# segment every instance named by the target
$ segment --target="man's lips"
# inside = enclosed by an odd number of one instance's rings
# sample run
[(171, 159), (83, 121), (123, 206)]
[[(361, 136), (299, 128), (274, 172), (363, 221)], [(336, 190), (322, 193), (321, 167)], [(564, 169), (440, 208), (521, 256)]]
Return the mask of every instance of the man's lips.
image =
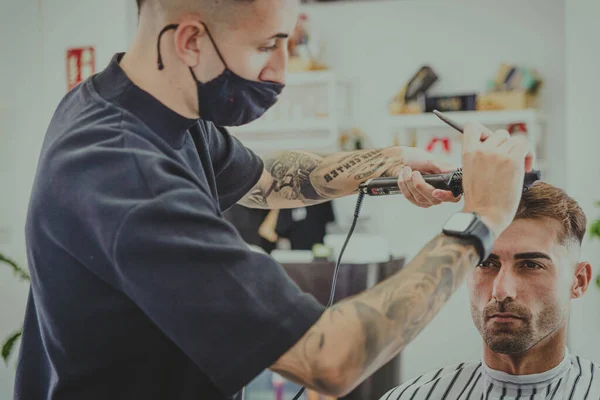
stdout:
[(505, 322), (513, 320), (518, 320), (522, 319), (521, 317), (515, 314), (507, 313), (495, 313), (488, 316), (487, 319), (490, 320), (492, 319), (499, 322)]

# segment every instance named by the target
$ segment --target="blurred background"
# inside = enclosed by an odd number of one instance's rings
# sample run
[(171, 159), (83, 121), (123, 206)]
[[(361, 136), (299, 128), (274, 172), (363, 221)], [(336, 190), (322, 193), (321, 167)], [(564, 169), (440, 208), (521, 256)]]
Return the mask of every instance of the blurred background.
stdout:
[[(537, 164), (547, 182), (563, 188), (583, 206), (591, 226), (600, 218), (599, 158), (600, 140), (595, 112), (600, 99), (600, 82), (597, 71), (600, 60), (600, 3), (596, 0), (421, 0), (303, 2), (296, 32), (290, 44), (289, 83), (279, 103), (258, 121), (230, 131), (259, 154), (284, 149), (334, 151), (401, 145), (421, 147), (460, 165), (460, 137), (429, 113), (435, 107), (460, 122), (477, 121), (487, 126), (527, 134), (536, 146)], [(134, 0), (0, 0), (0, 165), (0, 258), (0, 294), (0, 339), (10, 338), (21, 327), (28, 289), (27, 281), (14, 272), (18, 266), (26, 269), (24, 224), (30, 190), (45, 130), (61, 97), (78, 82), (103, 69), (115, 53), (126, 50), (135, 30), (137, 14)], [(301, 286), (326, 302), (334, 258), (349, 227), (356, 197), (348, 197), (319, 207), (268, 214), (235, 207), (226, 214), (248, 242), (263, 248), (281, 262)], [(401, 268), (440, 228), (450, 214), (461, 205), (446, 205), (427, 210), (415, 208), (398, 195), (381, 198), (367, 198), (341, 274), (338, 298), (363, 290)], [(401, 354), (351, 398), (369, 399), (408, 379), (438, 367), (481, 357), (481, 338), (471, 322), (466, 287), (462, 286), (431, 324)], [(585, 296), (573, 304), (568, 343), (570, 351), (600, 363), (600, 288), (594, 282)], [(294, 386), (266, 372), (247, 388), (248, 400), (290, 399)], [(11, 399), (18, 340), (15, 336), (14, 350), (6, 365), (0, 365), (0, 399)], [(584, 257), (592, 262), (595, 277), (600, 263), (600, 242), (590, 231), (584, 241)], [(313, 393), (306, 399), (320, 399)]]

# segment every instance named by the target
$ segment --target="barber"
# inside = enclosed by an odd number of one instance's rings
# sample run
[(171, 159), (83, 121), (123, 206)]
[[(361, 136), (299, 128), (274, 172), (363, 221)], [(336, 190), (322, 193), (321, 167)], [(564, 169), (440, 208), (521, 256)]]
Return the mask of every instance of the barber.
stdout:
[(524, 171), (530, 168), (527, 141), (502, 131), (491, 133), (479, 125), (466, 128), (463, 150), (464, 208), (402, 271), (373, 288), (326, 309), (311, 296), (300, 291), (271, 257), (249, 250), (232, 226), (222, 218), (222, 212), (237, 202), (250, 207), (277, 208), (304, 206), (355, 193), (360, 182), (379, 176), (397, 176), (405, 197), (422, 208), (457, 199), (426, 184), (420, 174), (446, 170), (426, 152), (400, 147), (323, 156), (294, 150), (261, 160), (222, 127), (245, 124), (261, 116), (275, 102), (284, 85), (287, 59), (286, 41), (296, 22), (296, 0), (145, 0), (141, 5), (138, 31), (127, 55), (117, 54), (106, 69), (67, 94), (58, 107), (47, 132), (32, 193), (26, 229), (32, 283), (26, 314), (15, 389), (17, 399), (231, 399), (266, 367), (326, 395), (343, 396), (399, 353), (432, 319), (513, 218), (519, 201)]

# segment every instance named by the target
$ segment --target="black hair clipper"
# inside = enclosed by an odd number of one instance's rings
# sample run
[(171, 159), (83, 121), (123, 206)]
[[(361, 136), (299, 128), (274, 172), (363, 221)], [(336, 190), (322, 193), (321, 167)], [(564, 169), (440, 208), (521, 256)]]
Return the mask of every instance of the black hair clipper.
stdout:
[[(455, 198), (463, 193), (462, 182), (463, 173), (461, 168), (451, 172), (440, 174), (423, 175), (425, 182), (438, 189), (451, 191)], [(398, 178), (374, 178), (362, 183), (359, 187), (359, 191), (364, 194), (372, 196), (376, 196), (397, 194), (401, 194), (398, 184)], [(537, 181), (541, 179), (541, 171), (533, 170), (530, 172), (525, 173), (523, 191), (527, 190)]]

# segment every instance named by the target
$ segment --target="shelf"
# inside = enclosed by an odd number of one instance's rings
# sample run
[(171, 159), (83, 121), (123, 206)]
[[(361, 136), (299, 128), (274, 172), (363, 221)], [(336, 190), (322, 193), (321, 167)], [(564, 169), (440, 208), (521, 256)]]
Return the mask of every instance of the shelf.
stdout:
[(331, 119), (324, 118), (322, 119), (316, 119), (290, 120), (278, 122), (272, 121), (264, 122), (260, 121), (246, 125), (228, 128), (233, 134), (243, 134), (258, 133), (267, 134), (271, 133), (300, 132), (308, 132), (331, 131), (337, 128), (337, 123)]
[[(470, 122), (477, 122), (486, 125), (493, 125), (514, 123), (521, 122), (529, 124), (537, 124), (543, 121), (541, 114), (537, 110), (529, 109), (524, 110), (481, 111), (446, 112), (445, 115), (459, 123), (464, 124)], [(399, 128), (440, 128), (447, 127), (434, 113), (424, 113), (422, 114), (413, 114), (389, 116), (388, 123), (390, 127)]]

